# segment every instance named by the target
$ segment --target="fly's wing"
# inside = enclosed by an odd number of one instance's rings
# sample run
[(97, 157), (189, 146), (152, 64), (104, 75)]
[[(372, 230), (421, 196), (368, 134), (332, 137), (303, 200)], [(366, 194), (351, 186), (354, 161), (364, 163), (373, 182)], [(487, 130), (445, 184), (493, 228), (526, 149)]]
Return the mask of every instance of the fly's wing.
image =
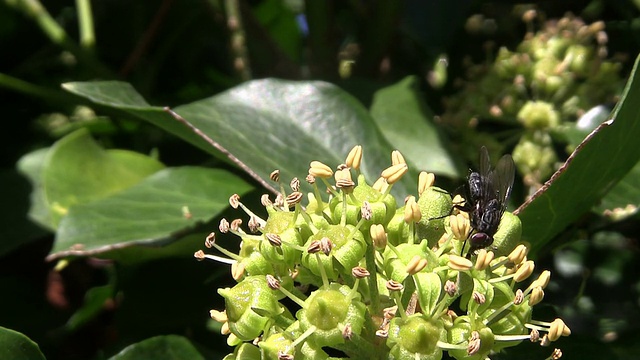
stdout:
[(490, 159), (487, 148), (483, 145), (480, 150), (479, 165), (479, 172), (478, 170), (480, 185), (480, 192), (478, 195), (477, 200), (484, 203), (492, 198), (496, 197), (494, 185), (492, 177), (492, 172)]
[(502, 213), (506, 208), (508, 199), (511, 193), (514, 181), (515, 173), (515, 165), (511, 156), (507, 154), (502, 157), (498, 162), (495, 169), (493, 170), (491, 175), (492, 181), (495, 187), (494, 191), (497, 191), (497, 199), (500, 203)]
[(479, 163), (479, 173), (481, 177), (489, 177), (491, 170), (491, 164), (490, 159), (487, 148), (483, 145), (480, 150)]

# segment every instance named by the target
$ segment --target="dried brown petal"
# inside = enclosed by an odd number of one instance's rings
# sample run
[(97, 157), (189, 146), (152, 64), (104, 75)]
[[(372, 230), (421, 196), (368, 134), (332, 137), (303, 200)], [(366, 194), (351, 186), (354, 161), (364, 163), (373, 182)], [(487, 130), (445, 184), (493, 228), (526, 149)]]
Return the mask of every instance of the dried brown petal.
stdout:
[(312, 175), (308, 174), (305, 179), (305, 181), (311, 185), (315, 184), (316, 178)]
[(278, 247), (282, 245), (282, 241), (281, 237), (277, 234), (271, 233), (266, 233), (265, 236), (269, 243), (273, 246), (274, 246)]
[(352, 269), (352, 275), (356, 278), (364, 278), (370, 276), (370, 275), (369, 271), (366, 268), (358, 266)]
[(386, 288), (390, 291), (400, 291), (404, 289), (404, 286), (400, 283), (394, 280), (388, 280), (386, 283)]
[(280, 170), (274, 170), (274, 171), (270, 173), (270, 180), (272, 180), (274, 182), (279, 182), (280, 180)]
[(300, 203), (304, 195), (300, 192), (295, 191), (286, 197), (286, 202), (289, 207), (291, 207), (295, 205), (296, 204)]
[(456, 283), (450, 280), (447, 280), (445, 283), (444, 288), (445, 292), (451, 297), (455, 296), (458, 290)]
[(295, 192), (299, 191), (300, 187), (300, 182), (298, 178), (296, 177), (295, 177), (291, 180), (290, 184), (291, 190)]
[(215, 234), (216, 233), (212, 232), (206, 237), (205, 242), (205, 247), (210, 248), (212, 248), (215, 242)]
[(230, 225), (230, 229), (235, 232), (237, 232), (243, 222), (241, 219), (233, 219)]
[(261, 203), (264, 207), (268, 207), (273, 205), (273, 204), (269, 198), (269, 195), (267, 194), (263, 194), (261, 197)]
[(224, 218), (223, 217), (220, 221), (219, 225), (219, 229), (221, 233), (227, 233), (230, 229), (230, 225), (228, 221)]
[(239, 205), (239, 200), (240, 198), (238, 194), (233, 194), (229, 199), (229, 203), (232, 208), (237, 209)]
[(280, 282), (273, 276), (269, 274), (266, 275), (266, 280), (269, 287), (270, 288), (273, 290), (278, 290), (280, 287)]
[(362, 218), (368, 221), (369, 220), (371, 220), (372, 216), (372, 209), (370, 204), (368, 201), (364, 201), (362, 206), (361, 209), (361, 214)]

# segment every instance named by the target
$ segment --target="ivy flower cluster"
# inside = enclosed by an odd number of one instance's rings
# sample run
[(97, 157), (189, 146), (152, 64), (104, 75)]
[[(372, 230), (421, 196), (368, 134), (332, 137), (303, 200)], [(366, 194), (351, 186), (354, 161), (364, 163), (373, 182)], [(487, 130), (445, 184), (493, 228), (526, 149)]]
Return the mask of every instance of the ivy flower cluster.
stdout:
[[(466, 257), (462, 256), (464, 243), (472, 231), (467, 214), (452, 206), (462, 200), (434, 186), (435, 175), (424, 172), (419, 175), (418, 197), (407, 196), (403, 204), (397, 204), (389, 190), (409, 170), (400, 152), (392, 152), (392, 165), (371, 185), (359, 171), (362, 158), (362, 147), (356, 146), (335, 170), (319, 161), (311, 162), (306, 181), (314, 188), (306, 197), (305, 207), (299, 179), (292, 179), (287, 192), (275, 170), (270, 179), (280, 185), (280, 192), (273, 200), (266, 194), (262, 198), (268, 217), (264, 220), (247, 208), (236, 194), (230, 197), (231, 207), (243, 209), (249, 219), (244, 230), (241, 219), (220, 221), (219, 231), (241, 237), (240, 251), (235, 254), (216, 243), (216, 234), (212, 233), (205, 239), (205, 247), (218, 250), (221, 256), (196, 252), (196, 259), (210, 259), (229, 264), (236, 286), (218, 289), (225, 302), (225, 310), (211, 310), (211, 317), (222, 324), (221, 330), (235, 350), (224, 359), (422, 359), (426, 360), (441, 359), (444, 352), (457, 359), (487, 359), (491, 354), (526, 340), (545, 346), (572, 332), (560, 318), (547, 322), (532, 320), (532, 307), (542, 301), (551, 273), (543, 270), (532, 282), (535, 265), (527, 256), (527, 247), (520, 243), (521, 223), (515, 215), (505, 212), (494, 242), (495, 248), (480, 250)], [(559, 359), (562, 351), (555, 349), (549, 359)]]
[[(520, 126), (524, 130), (513, 152), (513, 159), (528, 185), (534, 187), (542, 183), (551, 175), (558, 160), (553, 142), (576, 144), (595, 127), (588, 123), (583, 131), (575, 122), (591, 109), (602, 104), (613, 103), (622, 88), (623, 82), (620, 76), (621, 62), (610, 58), (607, 49), (608, 38), (603, 21), (587, 24), (581, 19), (570, 14), (558, 19), (537, 22), (541, 17), (534, 9), (523, 12), (522, 18), (528, 30), (522, 42), (513, 50), (501, 46), (494, 58), (482, 64), (473, 64), (467, 60), (467, 81), (458, 80), (461, 91), (445, 101), (446, 112), (441, 118), (443, 122), (456, 128), (466, 138), (460, 142), (468, 144), (475, 154), (479, 141), (491, 148), (500, 148), (492, 137), (478, 135), (475, 127), (481, 120)], [(541, 25), (539, 31), (533, 32), (537, 24)]]

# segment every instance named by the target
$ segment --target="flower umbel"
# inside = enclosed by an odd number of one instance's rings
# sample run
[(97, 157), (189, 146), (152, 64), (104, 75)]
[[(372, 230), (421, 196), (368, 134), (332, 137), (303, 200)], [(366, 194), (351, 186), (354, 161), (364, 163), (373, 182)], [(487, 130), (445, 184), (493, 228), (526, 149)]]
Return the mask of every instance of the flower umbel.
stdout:
[[(571, 333), (569, 327), (560, 319), (549, 322), (531, 320), (533, 306), (542, 301), (551, 274), (546, 270), (534, 280), (529, 280), (535, 269), (534, 261), (526, 259), (527, 247), (518, 244), (521, 224), (516, 216), (506, 213), (495, 236), (496, 249), (481, 249), (469, 259), (460, 255), (462, 244), (470, 232), (468, 217), (464, 212), (452, 215), (453, 201), (448, 193), (433, 186), (434, 174), (422, 173), (418, 186), (419, 199), (409, 195), (400, 207), (389, 191), (408, 169), (400, 152), (392, 153), (392, 165), (381, 173), (380, 185), (371, 186), (360, 171), (362, 148), (358, 145), (349, 154), (345, 162), (334, 169), (318, 161), (311, 162), (306, 184), (313, 189), (303, 201), (303, 185), (297, 178), (291, 181), (289, 194), (282, 185), (275, 202), (265, 195), (261, 199), (268, 215), (264, 220), (244, 206), (239, 196), (231, 196), (230, 205), (247, 213), (249, 231), (243, 230), (241, 219), (220, 222), (220, 231), (241, 237), (240, 250), (236, 255), (216, 243), (216, 234), (210, 234), (205, 241), (206, 248), (216, 250), (222, 255), (209, 255), (199, 250), (194, 256), (199, 260), (210, 259), (230, 264), (236, 286), (217, 290), (225, 300), (225, 311), (212, 310), (210, 316), (221, 324), (229, 345), (237, 349), (225, 359), (237, 359), (245, 354), (264, 359), (321, 359), (330, 357), (324, 349), (331, 348), (344, 353), (348, 358), (395, 359), (441, 359), (444, 352), (457, 359), (486, 359), (490, 353), (530, 340), (545, 345)], [(273, 171), (272, 180), (280, 183), (279, 172)], [(320, 190), (323, 183), (328, 191)]]

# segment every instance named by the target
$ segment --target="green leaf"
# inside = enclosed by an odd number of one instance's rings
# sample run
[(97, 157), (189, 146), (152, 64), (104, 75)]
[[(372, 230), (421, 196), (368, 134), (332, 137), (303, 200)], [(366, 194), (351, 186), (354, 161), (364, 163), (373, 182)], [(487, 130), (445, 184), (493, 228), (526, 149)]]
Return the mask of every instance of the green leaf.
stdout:
[[(346, 156), (353, 146), (359, 144), (364, 146), (364, 160), (362, 171), (372, 183), (376, 180), (382, 170), (390, 165), (390, 153), (392, 149), (382, 137), (368, 112), (356, 99), (334, 85), (323, 82), (299, 82), (271, 79), (265, 79), (248, 82), (215, 96), (175, 108), (176, 112), (185, 118), (195, 129), (184, 126), (157, 107), (149, 107), (142, 100), (132, 105), (130, 98), (140, 98), (129, 84), (116, 82), (69, 83), (62, 85), (66, 89), (101, 105), (124, 112), (130, 116), (150, 122), (186, 140), (212, 154), (219, 156), (221, 152), (206, 142), (201, 134), (208, 136), (247, 166), (243, 169), (269, 189), (274, 190), (269, 181), (269, 174), (275, 169), (280, 169), (282, 179), (303, 178), (308, 172), (308, 165), (313, 160), (319, 160), (333, 167), (343, 162)], [(400, 200), (416, 185), (417, 179), (411, 176), (406, 176), (394, 186), (393, 191)], [(311, 188), (303, 184), (307, 191)]]
[(49, 152), (50, 148), (43, 148), (26, 154), (20, 158), (17, 164), (18, 171), (23, 175), (31, 182), (32, 188), (30, 197), (31, 203), (28, 215), (30, 219), (49, 230), (53, 230), (51, 216), (46, 201), (42, 184), (42, 169)]
[(75, 331), (93, 319), (104, 310), (106, 301), (114, 297), (114, 287), (111, 283), (106, 285), (94, 287), (88, 290), (85, 295), (84, 302), (81, 308), (76, 311), (67, 322), (65, 326), (69, 331)]
[(37, 344), (23, 334), (0, 326), (0, 358), (5, 359), (20, 360), (24, 359), (26, 360), (45, 359), (44, 355), (41, 352)]
[(420, 96), (417, 88), (417, 78), (410, 75), (398, 83), (380, 90), (375, 93), (371, 110), (371, 114), (376, 123), (381, 130), (383, 135), (396, 149), (400, 150), (413, 169), (423, 170), (455, 178), (460, 178), (462, 165), (455, 162), (453, 158), (443, 144), (437, 128), (432, 122), (434, 115)]
[[(268, 0), (260, 2), (255, 8), (254, 13), (255, 17), (268, 32), (271, 37), (279, 46), (282, 51), (290, 58), (297, 61), (300, 56), (301, 51), (301, 36), (298, 25), (295, 18), (295, 14), (286, 6), (285, 2), (278, 0)], [(273, 51), (273, 45), (270, 45), (270, 46)]]
[[(638, 162), (625, 177), (612, 188), (602, 200), (602, 202), (596, 206), (594, 210), (602, 214), (605, 210), (623, 209), (624, 215), (625, 216), (633, 215), (640, 206), (640, 187), (637, 186), (640, 184), (640, 162)], [(632, 206), (627, 209), (630, 204)]]
[(534, 253), (539, 250), (561, 231), (588, 210), (623, 178), (640, 159), (640, 146), (636, 143), (640, 135), (640, 114), (637, 110), (637, 106), (640, 102), (640, 80), (638, 72), (639, 57), (636, 62), (623, 94), (612, 115), (613, 122), (610, 126), (605, 125), (586, 142), (582, 144), (582, 148), (573, 154), (573, 158), (566, 169), (554, 175), (555, 178), (549, 187), (535, 195), (530, 203), (526, 203), (517, 211), (523, 225), (523, 239), (530, 242)]
[(192, 359), (204, 359), (204, 357), (194, 346), (189, 340), (181, 336), (173, 335), (157, 336), (129, 346), (116, 355), (110, 358), (110, 360), (126, 360), (130, 359), (134, 360), (141, 359), (173, 360)]
[[(27, 159), (26, 167), (31, 177), (40, 169), (39, 180), (33, 181), (34, 185), (42, 187), (42, 194), (35, 193), (35, 204), (33, 214), (37, 219), (45, 221), (49, 219), (49, 226), (55, 228), (73, 205), (81, 204), (105, 197), (129, 187), (164, 167), (160, 162), (146, 155), (124, 150), (105, 150), (97, 144), (86, 130), (82, 129), (70, 134), (58, 141), (48, 150), (43, 158), (44, 151), (36, 153), (33, 157)], [(43, 198), (46, 211), (42, 207), (40, 196)]]
[(249, 185), (227, 171), (194, 167), (164, 169), (125, 190), (108, 197), (89, 203), (76, 205), (70, 209), (68, 215), (62, 219), (50, 257), (55, 258), (68, 255), (92, 255), (133, 245), (163, 245), (174, 241), (180, 236), (179, 232), (192, 227), (197, 223), (208, 221), (228, 206), (228, 197), (235, 193), (242, 194), (251, 189)]

